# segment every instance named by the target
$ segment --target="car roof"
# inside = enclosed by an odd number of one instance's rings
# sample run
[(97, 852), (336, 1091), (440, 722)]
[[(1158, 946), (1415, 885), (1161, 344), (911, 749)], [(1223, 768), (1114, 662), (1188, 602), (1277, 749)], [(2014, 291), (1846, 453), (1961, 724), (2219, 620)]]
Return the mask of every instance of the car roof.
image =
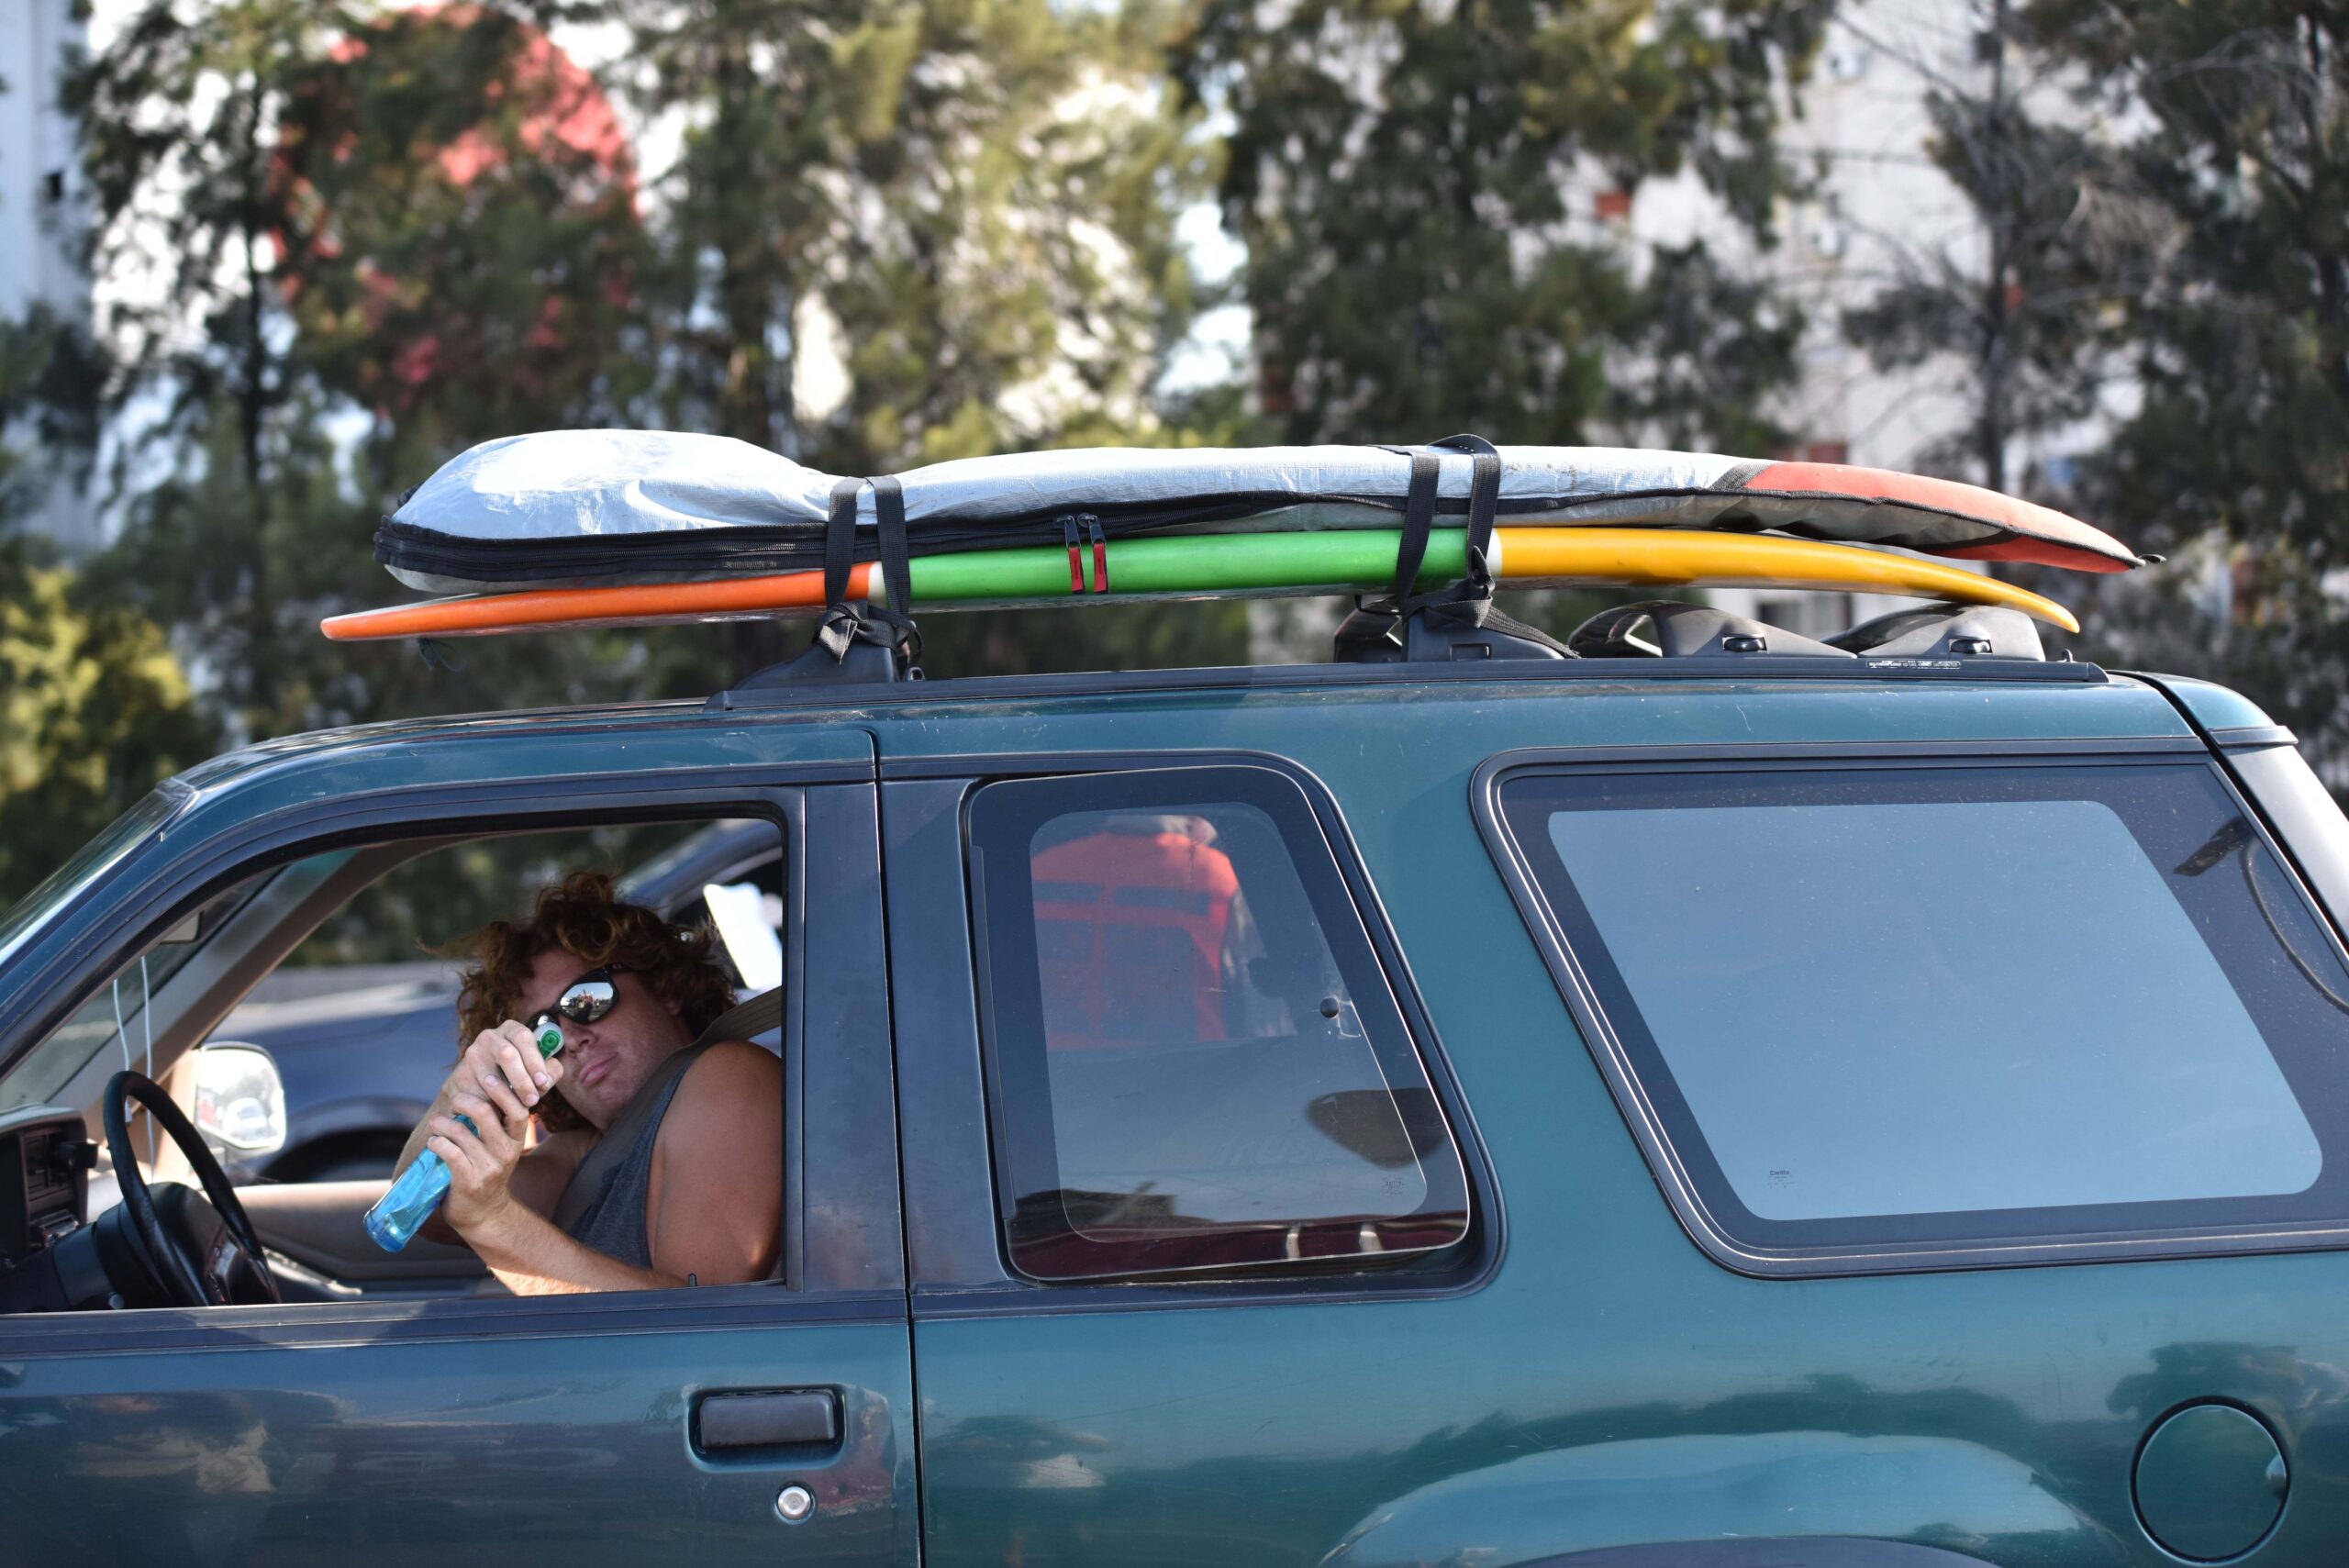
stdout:
[[(484, 754), (520, 746), (534, 761), (514, 775), (610, 771), (614, 759), (596, 740), (625, 732), (640, 749), (627, 761), (651, 768), (707, 764), (709, 736), (788, 732), (831, 760), (934, 752), (933, 738), (950, 731), (964, 745), (992, 727), (1010, 726), (983, 747), (996, 753), (1039, 748), (1036, 723), (1057, 721), (1072, 733), (1126, 714), (1151, 714), (1178, 746), (1183, 717), (1280, 712), (1284, 723), (1343, 726), (1364, 708), (1403, 703), (1426, 723), (1445, 713), (1563, 704), (1587, 719), (1598, 705), (1687, 716), (1676, 728), (1693, 739), (1717, 731), (1724, 742), (1756, 712), (1836, 716), (1840, 740), (2079, 739), (2192, 735), (2188, 720), (2153, 684), (2084, 664), (2024, 662), (1952, 675), (1898, 669), (1743, 657), (1734, 662), (1686, 660), (1664, 671), (1643, 660), (1513, 662), (1468, 667), (1280, 665), (732, 689), (708, 699), (555, 707), (398, 720), (290, 735), (224, 754), (181, 775), (173, 785), (184, 805), (243, 792), (270, 777), (346, 764), (353, 784), (418, 747)], [(1636, 738), (1602, 740), (1579, 723), (1579, 744), (1636, 744)], [(2208, 689), (2250, 715), (2265, 717), (2221, 688)]]

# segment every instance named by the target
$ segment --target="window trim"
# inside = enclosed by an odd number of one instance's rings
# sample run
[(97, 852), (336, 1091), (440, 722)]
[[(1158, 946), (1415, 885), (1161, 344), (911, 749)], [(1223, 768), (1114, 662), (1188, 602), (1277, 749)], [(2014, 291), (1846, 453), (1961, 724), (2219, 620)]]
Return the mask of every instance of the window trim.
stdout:
[(2293, 1222), (2227, 1227), (2169, 1227), (2065, 1236), (1773, 1249), (1740, 1240), (1716, 1218), (1584, 973), (1500, 805), (1501, 790), (1510, 780), (1531, 774), (1641, 772), (1674, 773), (1814, 769), (1822, 762), (1872, 770), (2009, 764), (2122, 766), (2199, 762), (2254, 828), (2306, 906), (2337, 942), (2343, 939), (2266, 817), (2205, 743), (2190, 738), (2149, 738), (2143, 740), (1989, 741), (1524, 749), (1499, 753), (1480, 765), (1472, 780), (1472, 806), (1479, 831), (1583, 1039), (1654, 1178), (1689, 1239), (1723, 1268), (1753, 1277), (1814, 1277), (2311, 1251), (2349, 1247), (2349, 1221), (2323, 1227)]
[[(231, 880), (234, 867), (292, 860), (275, 851), (296, 841), (308, 852), (406, 836), (380, 830), (414, 819), (464, 820), (469, 808), (557, 826), (634, 811), (641, 820), (724, 815), (727, 801), (756, 803), (790, 788), (822, 784), (872, 784), (871, 766), (784, 761), (774, 763), (686, 770), (629, 770), (454, 783), (395, 783), (268, 809), (226, 825), (191, 846), (179, 846), (188, 830), (184, 808), (76, 893), (0, 971), (0, 1076), (72, 1010), (67, 995), (195, 909)], [(768, 815), (771, 806), (752, 804), (744, 809)]]
[[(908, 1284), (916, 1321), (1157, 1309), (1443, 1299), (1475, 1293), (1492, 1281), (1508, 1250), (1508, 1215), (1485, 1142), (1362, 854), (1326, 784), (1307, 767), (1275, 753), (1234, 748), (991, 752), (881, 757), (881, 806)], [(962, 833), (966, 801), (982, 784), (996, 779), (1230, 764), (1264, 767), (1286, 775), (1305, 793), (1405, 1018), (1465, 1166), (1470, 1187), (1470, 1235), (1450, 1256), (1379, 1271), (1129, 1283), (1041, 1282), (1013, 1273), (1002, 1255), (984, 1088), (968, 866)], [(968, 1180), (973, 1164), (988, 1173), (985, 1184)], [(918, 964), (909, 960), (935, 953), (946, 962)]]
[[(963, 796), (960, 812), (990, 1150), (990, 1173), (998, 1254), (1011, 1276), (1046, 1287), (1085, 1289), (1208, 1276), (1227, 1280), (1371, 1274), (1458, 1252), (1476, 1236), (1476, 1194), (1470, 1163), (1398, 987), (1370, 930), (1355, 890), (1312, 794), (1290, 770), (1239, 760), (978, 780)], [(1108, 780), (1110, 787), (1139, 786), (1150, 799), (1179, 802), (1188, 785), (1264, 812), (1330, 943), (1332, 961), (1343, 963), (1338, 949), (1358, 940), (1355, 955), (1386, 989), (1406, 1051), (1435, 1099), (1455, 1164), (1464, 1222), (1460, 1236), (1437, 1247), (1396, 1254), (1397, 1262), (1378, 1264), (1357, 1253), (1299, 1266), (1280, 1258), (1241, 1263), (1128, 1268), (1090, 1275), (1049, 1276), (1027, 1273), (1017, 1259), (1011, 1238), (1016, 1184), (1011, 1180), (1011, 1076), (996, 1029), (1003, 984), (994, 973), (989, 933), (990, 894), (974, 820), (981, 802), (994, 786), (1024, 784), (1081, 785)], [(1315, 843), (1299, 845), (1291, 801), (1302, 807)], [(1335, 901), (1316, 895), (1315, 882), (1324, 875), (1333, 878)], [(1244, 794), (1250, 786), (1279, 794), (1278, 808)], [(1312, 865), (1316, 846), (1327, 859)], [(1072, 1229), (1067, 1239), (1083, 1242)]]
[[(74, 996), (191, 910), (241, 878), (344, 845), (425, 838), (490, 836), (625, 823), (705, 822), (729, 817), (763, 818), (780, 834), (795, 910), (809, 907), (807, 796), (814, 788), (863, 790), (877, 819), (877, 789), (869, 772), (825, 762), (489, 782), (393, 785), (264, 814), (179, 851), (150, 841), (115, 873), (126, 879), (90, 930), (72, 932), (80, 961), (40, 975), (42, 1018), (0, 1031), (10, 1062), (72, 1009), (55, 999)], [(691, 1331), (903, 1318), (903, 1282), (829, 1288), (802, 1282), (808, 1229), (825, 1205), (841, 1211), (832, 1223), (890, 1231), (875, 1244), (903, 1257), (894, 1226), (900, 1210), (894, 1147), (885, 1164), (886, 1192), (812, 1191), (808, 1184), (805, 1035), (810, 1025), (805, 987), (784, 1016), (787, 1090), (785, 1177), (799, 1195), (785, 1201), (785, 1279), (685, 1290), (530, 1297), (471, 1296), (106, 1312), (28, 1313), (0, 1316), (0, 1327), (26, 1355), (131, 1353), (438, 1340)], [(786, 984), (803, 980), (807, 922), (786, 918)], [(895, 1128), (886, 1090), (850, 1107), (886, 1133)], [(882, 936), (880, 865), (872, 864), (874, 939)]]

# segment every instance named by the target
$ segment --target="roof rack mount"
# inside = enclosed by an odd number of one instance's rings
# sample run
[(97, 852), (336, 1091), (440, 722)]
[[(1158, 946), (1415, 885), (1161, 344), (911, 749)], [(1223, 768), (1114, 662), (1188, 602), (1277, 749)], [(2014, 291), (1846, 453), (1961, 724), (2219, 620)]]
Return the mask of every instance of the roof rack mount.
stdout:
[(1835, 659), (1858, 657), (1943, 660), (1992, 658), (2043, 662), (2046, 656), (2035, 626), (2021, 612), (1995, 606), (1940, 605), (1895, 611), (1824, 639), (1816, 639), (1707, 606), (1676, 601), (1647, 601), (1604, 610), (1583, 623), (1567, 639), (1568, 652), (1578, 658), (1746, 656), (1761, 654)]

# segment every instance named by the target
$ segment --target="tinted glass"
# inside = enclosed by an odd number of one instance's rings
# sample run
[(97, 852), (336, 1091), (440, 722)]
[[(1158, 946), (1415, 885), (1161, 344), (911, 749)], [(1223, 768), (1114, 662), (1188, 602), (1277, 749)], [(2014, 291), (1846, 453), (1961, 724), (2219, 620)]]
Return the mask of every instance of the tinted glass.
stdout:
[(0, 912), (0, 960), (7, 957), (46, 920), (134, 849), (139, 841), (167, 820), (184, 796), (157, 790), (139, 801), (24, 896)]
[(150, 1044), (156, 1029), (148, 1010), (150, 999), (202, 951), (236, 913), (267, 884), (265, 875), (243, 882), (208, 901), (191, 921), (184, 921), (117, 972), (60, 1026), (12, 1066), (0, 1084), (0, 1110), (47, 1102), (76, 1076), (100, 1049), (119, 1050), (126, 1068), (150, 1061), (143, 1053)]
[(1506, 784), (1503, 808), (1606, 1020), (1715, 1215), (1739, 1238), (1763, 1246), (2081, 1232), (2349, 1212), (2325, 1135), (2349, 1028), (2349, 975), (2329, 934), (2221, 782), (2197, 764), (1557, 774)]
[(1080, 1277), (1413, 1253), (1455, 1241), (1465, 1230), (1464, 1174), (1394, 1001), (1304, 797), (1279, 774), (1234, 768), (1009, 783), (983, 790), (973, 808), (973, 839), (983, 883), (989, 1005), (1009, 1246), (1019, 1267), (1041, 1277)]

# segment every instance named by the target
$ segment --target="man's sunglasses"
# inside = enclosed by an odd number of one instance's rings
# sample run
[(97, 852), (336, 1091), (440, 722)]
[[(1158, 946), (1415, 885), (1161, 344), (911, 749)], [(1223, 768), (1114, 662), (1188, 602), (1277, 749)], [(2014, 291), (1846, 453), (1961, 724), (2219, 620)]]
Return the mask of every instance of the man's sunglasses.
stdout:
[(594, 1024), (608, 1015), (618, 1002), (616, 976), (623, 972), (618, 965), (607, 965), (584, 973), (566, 986), (552, 1007), (540, 1012), (528, 1022), (533, 1033), (547, 1024), (568, 1021), (583, 1025)]

